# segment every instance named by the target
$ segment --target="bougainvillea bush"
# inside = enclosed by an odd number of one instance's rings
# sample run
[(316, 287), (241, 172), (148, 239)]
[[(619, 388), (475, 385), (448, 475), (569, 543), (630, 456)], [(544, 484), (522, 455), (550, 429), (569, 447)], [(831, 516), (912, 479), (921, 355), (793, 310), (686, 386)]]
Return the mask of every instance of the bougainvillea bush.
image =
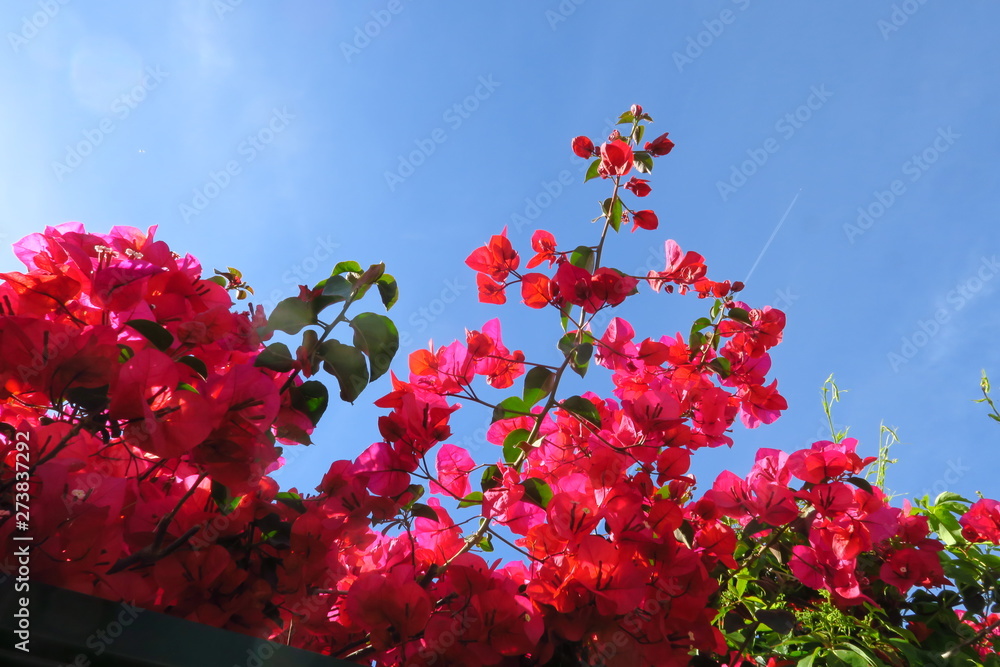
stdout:
[[(634, 105), (606, 141), (577, 136), (571, 150), (590, 163), (585, 179), (609, 186), (589, 246), (535, 230), (528, 248), (515, 248), (503, 231), (467, 257), (484, 303), (514, 302), (551, 313), (551, 356), (533, 361), (504, 342), (525, 337), (492, 318), (447, 346), (413, 351), (404, 378), (390, 372), (391, 390), (378, 400), (380, 439), (351, 460), (334, 461), (311, 494), (280, 490), (269, 476), (289, 448), (306, 446), (330, 399), (324, 378), (349, 402), (389, 370), (399, 339), (389, 316), (360, 310), (362, 301), (387, 310), (397, 301), (396, 283), (383, 266), (341, 262), (327, 279), (280, 303), (273, 313), (233, 308), (253, 293), (235, 268), (205, 278), (195, 257), (177, 255), (149, 232), (119, 227), (100, 235), (72, 222), (29, 236), (13, 246), (26, 271), (0, 274), (0, 445), (0, 538), (9, 556), (17, 534), (31, 534), (33, 579), (370, 665), (998, 665), (1000, 542), (1000, 502), (948, 494), (897, 505), (882, 491), (887, 449), (866, 457), (844, 432), (795, 452), (761, 449), (746, 476), (725, 471), (703, 490), (689, 473), (692, 456), (705, 447), (732, 447), (735, 421), (752, 428), (773, 422), (788, 406), (771, 374), (770, 350), (780, 342), (786, 318), (780, 310), (741, 301), (742, 283), (710, 279), (703, 256), (665, 239), (663, 269), (636, 276), (605, 264), (604, 249), (618, 233), (660, 233), (657, 213), (642, 207), (655, 161), (675, 148), (666, 134), (644, 142), (650, 116)], [(641, 339), (624, 316), (642, 291), (647, 299), (699, 298), (705, 313), (683, 331)], [(491, 454), (479, 461), (453, 443), (449, 420), (462, 405), (492, 411)], [(611, 377), (612, 394), (568, 394), (563, 379), (599, 373)], [(507, 561), (490, 556), (496, 541), (521, 558)], [(30, 501), (30, 518), (17, 515), (19, 501)]]

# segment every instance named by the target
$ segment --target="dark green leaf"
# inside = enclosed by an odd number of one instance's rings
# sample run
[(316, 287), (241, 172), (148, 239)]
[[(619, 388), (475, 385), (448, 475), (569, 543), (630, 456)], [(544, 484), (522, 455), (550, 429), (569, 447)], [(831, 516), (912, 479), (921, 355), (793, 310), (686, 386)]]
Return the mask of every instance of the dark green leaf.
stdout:
[(855, 476), (846, 479), (846, 481), (851, 483), (870, 494), (873, 493), (873, 488), (871, 484), (865, 479), (860, 477)]
[(290, 297), (281, 301), (275, 308), (268, 320), (268, 328), (282, 331), (289, 334), (297, 334), (303, 327), (317, 323), (316, 315), (309, 303), (295, 297)]
[(595, 405), (587, 399), (580, 396), (573, 396), (566, 399), (560, 403), (560, 407), (586, 420), (596, 426), (600, 428), (601, 422), (599, 413)]
[(437, 514), (433, 508), (423, 503), (414, 503), (410, 509), (411, 513), (415, 516), (431, 520), (436, 522), (440, 522)]
[(387, 311), (391, 309), (398, 299), (398, 287), (395, 278), (389, 274), (384, 274), (377, 279), (377, 287), (379, 291), (382, 302)]
[(500, 485), (502, 481), (498, 466), (494, 465), (490, 465), (484, 469), (481, 480), (481, 486), (483, 493)]
[(119, 350), (119, 362), (124, 363), (131, 359), (135, 353), (130, 346), (120, 343), (118, 344)]
[(318, 347), (319, 356), (324, 360), (324, 369), (337, 378), (341, 390), (340, 395), (342, 400), (353, 403), (368, 384), (369, 376), (364, 354), (358, 349), (335, 340), (328, 340)]
[(751, 325), (752, 321), (748, 313), (745, 309), (737, 307), (731, 307), (728, 312), (728, 318), (750, 325)]
[(534, 367), (526, 373), (524, 381), (523, 398), (525, 405), (532, 406), (552, 392), (554, 381), (554, 373), (548, 369), (543, 367)]
[(280, 492), (275, 495), (275, 500), (282, 503), (298, 512), (298, 513), (303, 514), (306, 512), (306, 508), (304, 504), (302, 496), (294, 492), (287, 491), (285, 492)]
[(223, 484), (213, 480), (211, 486), (211, 496), (221, 514), (228, 515), (237, 508), (243, 496), (231, 497), (228, 490)]
[(534, 477), (528, 477), (519, 483), (524, 489), (524, 501), (538, 506), (545, 510), (553, 495), (552, 491), (548, 484), (542, 480)]
[(255, 367), (262, 367), (282, 373), (292, 370), (295, 361), (288, 347), (283, 343), (277, 342), (269, 345), (262, 351), (258, 355), (254, 363)]
[(321, 282), (317, 287), (322, 286), (322, 295), (329, 297), (333, 297), (332, 303), (348, 299), (353, 291), (353, 285), (343, 275), (334, 275), (329, 278)]
[(791, 633), (795, 626), (796, 620), (795, 614), (790, 611), (777, 609), (763, 609), (756, 612), (756, 618), (773, 630), (781, 634), (787, 634)]
[(392, 320), (384, 316), (369, 312), (359, 314), (352, 319), (350, 325), (354, 332), (354, 345), (368, 356), (371, 368), (370, 379), (374, 381), (388, 370), (399, 347), (399, 337), (397, 329)]
[(570, 363), (571, 369), (583, 378), (586, 374), (593, 351), (593, 345), (590, 343), (581, 343), (574, 350)]
[(720, 375), (724, 379), (728, 377), (731, 373), (731, 363), (729, 359), (719, 356), (712, 360), (708, 365)]
[(300, 444), (307, 445), (313, 444), (310, 435), (302, 428), (295, 424), (286, 422), (279, 425), (276, 431), (276, 437), (285, 440), (289, 440)]
[(203, 378), (207, 379), (208, 374), (208, 370), (206, 365), (203, 361), (196, 357), (188, 355), (180, 358), (178, 361), (190, 367)]
[(648, 152), (642, 151), (635, 151), (633, 154), (635, 168), (641, 173), (649, 173), (652, 171), (654, 163), (652, 156)]
[(585, 179), (584, 183), (588, 181), (599, 176), (599, 170), (601, 159), (599, 158), (591, 162), (586, 173)]
[(298, 386), (292, 385), (289, 388), (292, 406), (307, 416), (315, 427), (328, 406), (329, 398), (327, 388), (321, 382), (314, 380), (309, 380)]
[(173, 335), (166, 329), (156, 322), (142, 319), (136, 319), (126, 322), (126, 325), (131, 327), (152, 343), (159, 350), (164, 351), (170, 348), (174, 341)]

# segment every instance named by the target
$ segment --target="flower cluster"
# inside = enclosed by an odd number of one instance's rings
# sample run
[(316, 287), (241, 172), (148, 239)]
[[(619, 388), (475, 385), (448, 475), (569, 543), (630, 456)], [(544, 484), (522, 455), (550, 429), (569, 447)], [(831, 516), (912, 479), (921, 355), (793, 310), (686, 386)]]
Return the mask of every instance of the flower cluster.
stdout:
[[(27, 237), (14, 247), (27, 272), (0, 273), (0, 541), (12, 544), (14, 492), (31, 492), (39, 580), (351, 660), (387, 665), (671, 665), (919, 664), (957, 653), (995, 663), (998, 558), (985, 547), (1000, 544), (1000, 503), (985, 498), (973, 503), (951, 493), (894, 508), (883, 490), (862, 475), (886, 457), (860, 457), (856, 440), (838, 435), (791, 453), (762, 448), (745, 478), (726, 470), (705, 493), (697, 494), (691, 458), (704, 447), (733, 446), (737, 419), (748, 429), (774, 422), (788, 406), (770, 374), (772, 349), (782, 341), (785, 314), (737, 299), (742, 283), (710, 280), (704, 256), (666, 240), (664, 269), (636, 276), (603, 264), (606, 241), (631, 221), (633, 232), (657, 230), (657, 214), (625, 203), (652, 195), (648, 174), (675, 146), (666, 134), (641, 143), (650, 116), (635, 104), (605, 142), (577, 136), (571, 150), (591, 162), (586, 175), (614, 188), (601, 206), (602, 232), (594, 246), (561, 246), (548, 230), (535, 231), (525, 263), (504, 230), (468, 256), (483, 303), (504, 304), (511, 286), (529, 309), (550, 309), (558, 323), (552, 360), (529, 360), (495, 318), (453, 343), (411, 352), (405, 377), (388, 371), (399, 340), (391, 319), (370, 312), (347, 317), (348, 308), (374, 286), (387, 310), (396, 300), (396, 284), (382, 266), (340, 262), (329, 278), (282, 302), (267, 318), (261, 309), (235, 313), (230, 292), (253, 294), (234, 268), (206, 280), (193, 256), (179, 257), (149, 233), (119, 227), (102, 236), (70, 223)], [(368, 383), (389, 372), (392, 389), (377, 400), (379, 440), (352, 459), (333, 461), (312, 495), (280, 490), (268, 474), (284, 463), (282, 447), (308, 444), (328, 399), (319, 371), (335, 376), (342, 399), (353, 402)], [(708, 311), (683, 334), (641, 338), (617, 310), (645, 290), (667, 299), (693, 293)], [(487, 440), (496, 448), (481, 461), (452, 442), (452, 415), (464, 402), (493, 410)], [(569, 395), (563, 383), (569, 372), (584, 377), (596, 365), (610, 374), (613, 391)], [(16, 478), (15, 437), (24, 432), (33, 447), (29, 483)], [(487, 561), (496, 540), (524, 559)], [(276, 331), (303, 337), (296, 351), (270, 339)], [(352, 328), (353, 346), (329, 337), (339, 323)], [(332, 320), (320, 313), (336, 303), (343, 308)]]

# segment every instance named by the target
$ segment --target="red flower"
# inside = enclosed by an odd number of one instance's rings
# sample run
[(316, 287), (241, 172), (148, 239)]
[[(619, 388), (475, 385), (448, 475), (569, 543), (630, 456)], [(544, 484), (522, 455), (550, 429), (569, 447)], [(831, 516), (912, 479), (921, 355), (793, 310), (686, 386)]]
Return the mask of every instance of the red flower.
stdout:
[(962, 527), (962, 535), (971, 542), (989, 542), (1000, 545), (1000, 501), (983, 498), (972, 504), (968, 512), (960, 518), (959, 522)]
[(633, 224), (632, 233), (638, 228), (640, 228), (647, 230), (655, 230), (658, 226), (658, 218), (654, 212), (650, 210), (643, 210), (637, 211), (633, 214)]
[(582, 158), (589, 158), (595, 156), (595, 148), (593, 142), (588, 138), (584, 136), (578, 136), (572, 140), (572, 151), (578, 156)]
[(651, 188), (648, 184), (648, 180), (632, 177), (625, 186), (625, 188), (633, 192), (638, 197), (645, 197), (651, 192)]
[(479, 301), (483, 303), (504, 304), (506, 300), (504, 289), (506, 285), (501, 282), (497, 282), (484, 273), (479, 273), (477, 276), (477, 285), (479, 292)]
[(523, 302), (529, 307), (538, 309), (544, 307), (550, 303), (553, 297), (552, 285), (550, 279), (546, 276), (540, 273), (527, 273), (522, 278), (521, 290)]
[(630, 171), (633, 161), (633, 154), (632, 149), (626, 142), (619, 139), (615, 139), (601, 145), (599, 149), (601, 160), (599, 174), (604, 178), (615, 176), (624, 176)]
[(550, 267), (554, 264), (557, 258), (555, 253), (556, 243), (554, 237), (550, 232), (543, 230), (536, 230), (533, 234), (531, 240), (531, 247), (537, 253), (528, 261), (527, 266), (528, 270), (539, 265), (544, 261), (548, 261)]
[(516, 270), (519, 264), (519, 256), (513, 249), (509, 241), (506, 237), (506, 229), (503, 234), (492, 236), (488, 244), (473, 251), (466, 260), (466, 264), (475, 271), (486, 274), (495, 281), (504, 281), (511, 271)]
[(647, 152), (654, 156), (660, 156), (667, 155), (675, 146), (674, 142), (668, 139), (668, 133), (665, 133), (658, 137), (651, 142), (647, 142), (644, 147)]

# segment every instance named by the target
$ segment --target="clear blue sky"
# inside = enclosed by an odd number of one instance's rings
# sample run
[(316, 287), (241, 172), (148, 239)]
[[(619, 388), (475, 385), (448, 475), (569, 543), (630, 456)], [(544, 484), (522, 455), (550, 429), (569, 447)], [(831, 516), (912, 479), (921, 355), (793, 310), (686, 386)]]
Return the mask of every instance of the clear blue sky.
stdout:
[[(831, 372), (849, 390), (836, 416), (873, 454), (880, 420), (897, 427), (903, 441), (887, 487), (905, 495), (944, 485), (961, 492), (999, 494), (1000, 432), (976, 404), (980, 368), (1000, 379), (1000, 358), (995, 347), (1000, 245), (996, 200), (1000, 177), (997, 122), (1000, 6), (991, 2), (841, 0), (837, 3), (746, 0), (676, 3), (574, 1), (439, 3), (393, 0), (258, 5), (230, 0), (129, 4), (12, 0), (0, 7), (0, 240), (5, 245), (45, 226), (78, 219), (94, 230), (155, 224), (174, 249), (199, 255), (207, 269), (238, 266), (266, 303), (294, 293), (298, 282), (317, 283), (337, 260), (384, 261), (402, 286), (395, 317), (408, 351), (427, 342), (446, 343), (500, 314), (508, 346), (553, 355), (559, 327), (550, 314), (480, 305), (464, 257), (518, 215), (532, 214), (564, 244), (593, 243), (597, 230), (589, 225), (607, 188), (583, 180), (568, 146), (573, 135), (601, 136), (607, 119), (639, 102), (657, 119), (651, 133), (669, 131), (678, 148), (657, 163), (649, 205), (660, 213), (661, 230), (615, 238), (609, 259), (627, 268), (662, 265), (663, 241), (669, 237), (705, 255), (714, 279), (744, 279), (774, 236), (748, 282), (747, 301), (784, 308), (789, 325), (772, 367), (791, 408), (775, 425), (737, 434), (736, 448), (696, 456), (703, 489), (724, 466), (745, 474), (757, 446), (795, 449), (822, 436), (818, 388)], [(352, 457), (377, 438), (375, 399), (389, 388), (385, 377), (354, 406), (332, 406), (312, 448), (295, 457), (278, 479), (309, 490), (333, 459)], [(643, 336), (685, 330), (708, 303), (660, 296), (626, 313)], [(469, 405), (454, 442), (467, 445), (478, 460), (497, 457), (475, 432), (489, 416)], [(529, 229), (511, 229), (514, 244), (526, 250)], [(19, 266), (5, 249), (0, 269)], [(404, 354), (393, 367), (405, 374)]]

